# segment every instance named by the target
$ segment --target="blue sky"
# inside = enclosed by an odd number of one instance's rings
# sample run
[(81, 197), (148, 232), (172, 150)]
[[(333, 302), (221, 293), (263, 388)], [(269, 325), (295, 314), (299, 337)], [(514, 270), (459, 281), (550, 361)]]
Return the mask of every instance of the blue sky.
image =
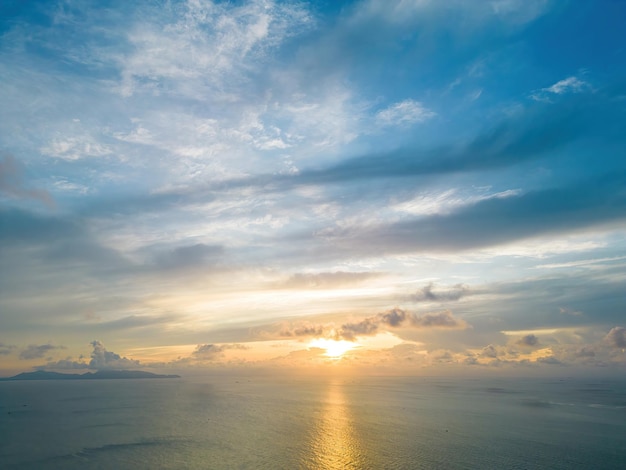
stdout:
[[(32, 369), (145, 368), (287, 367), (428, 373), (492, 371), (559, 373), (623, 370), (626, 359), (626, 253), (626, 3), (620, 1), (502, 0), (372, 0), (341, 2), (204, 1), (95, 2), (71, 1), (2, 2), (0, 18), (0, 369), (6, 373)], [(338, 343), (348, 352), (333, 355)]]

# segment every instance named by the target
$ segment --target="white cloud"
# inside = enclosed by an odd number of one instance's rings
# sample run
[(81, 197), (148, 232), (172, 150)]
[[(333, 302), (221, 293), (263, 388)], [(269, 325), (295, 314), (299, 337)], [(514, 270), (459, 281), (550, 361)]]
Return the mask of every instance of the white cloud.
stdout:
[(521, 194), (521, 190), (517, 189), (504, 191), (490, 194), (467, 194), (455, 188), (452, 188), (439, 193), (431, 192), (420, 193), (417, 197), (391, 206), (392, 211), (404, 212), (415, 215), (422, 215), (447, 214), (466, 206), (475, 204), (479, 202), (495, 198), (497, 199), (517, 196)]
[(383, 126), (406, 126), (425, 121), (435, 116), (436, 113), (423, 106), (423, 103), (410, 99), (399, 102), (395, 103), (380, 111), (376, 115), (376, 123)]
[(499, 246), (497, 249), (490, 248), (482, 249), (472, 254), (477, 259), (484, 257), (506, 256), (527, 257), (540, 259), (560, 254), (567, 254), (591, 251), (606, 246), (602, 238), (602, 234), (585, 234), (581, 235), (573, 235), (564, 237), (544, 236), (525, 240), (522, 242), (513, 242)]
[(579, 79), (576, 77), (572, 76), (557, 82), (551, 86), (543, 89), (543, 90), (552, 93), (559, 94), (568, 93), (566, 92), (577, 93), (583, 91), (589, 87), (588, 83)]
[(62, 191), (73, 192), (81, 194), (87, 194), (90, 190), (88, 186), (81, 184), (71, 182), (65, 179), (57, 179), (53, 184), (55, 189)]
[(574, 76), (572, 76), (559, 81), (548, 87), (546, 87), (532, 93), (531, 98), (536, 101), (543, 101), (550, 102), (550, 95), (562, 95), (572, 93), (581, 93), (591, 89), (591, 85), (587, 82), (580, 79)]
[(124, 96), (130, 96), (138, 92), (148, 92), (156, 95), (173, 93), (195, 99), (211, 91), (226, 101), (236, 101), (240, 99), (233, 88), (255, 73), (259, 61), (263, 59), (267, 50), (278, 45), (288, 37), (300, 33), (311, 20), (307, 12), (298, 6), (262, 1), (248, 2), (240, 6), (198, 0), (187, 2), (185, 12), (174, 23), (154, 24), (144, 23), (137, 25), (128, 38), (132, 52), (118, 58), (122, 71), (122, 80), (117, 90)]
[(108, 146), (98, 142), (90, 137), (86, 136), (65, 137), (53, 139), (46, 145), (39, 149), (45, 155), (65, 160), (73, 161), (88, 157), (100, 157), (108, 155), (112, 153), (112, 149)]
[(618, 261), (626, 259), (626, 256), (617, 256), (619, 257), (602, 258), (579, 260), (569, 262), (544, 264), (536, 266), (537, 269), (556, 269), (561, 268), (584, 267), (595, 267), (613, 262), (614, 261)]
[[(313, 153), (317, 154), (321, 150), (328, 150), (352, 141), (360, 134), (359, 123), (365, 109), (357, 104), (352, 91), (344, 85), (337, 79), (330, 79), (322, 89), (304, 93), (304, 89), (295, 89), (291, 95), (285, 96), (284, 101), (277, 103), (276, 118), (288, 121), (284, 127), (290, 143), (299, 146), (301, 153), (308, 157)], [(297, 83), (303, 78), (295, 74), (282, 77), (284, 81)]]
[(154, 137), (151, 132), (140, 124), (138, 124), (137, 127), (130, 132), (126, 133), (117, 133), (113, 136), (118, 139), (126, 142), (140, 144), (149, 145), (154, 142)]

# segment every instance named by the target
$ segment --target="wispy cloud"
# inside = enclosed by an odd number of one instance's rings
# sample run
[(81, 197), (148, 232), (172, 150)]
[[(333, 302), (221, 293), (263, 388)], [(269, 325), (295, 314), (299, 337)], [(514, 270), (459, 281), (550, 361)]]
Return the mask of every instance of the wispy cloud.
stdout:
[(580, 92), (589, 87), (588, 83), (574, 76), (564, 79), (559, 81), (549, 87), (542, 89), (544, 91), (556, 94), (561, 94), (569, 92), (574, 93)]
[(376, 117), (377, 124), (384, 126), (407, 126), (424, 121), (436, 116), (436, 113), (424, 107), (422, 103), (411, 99), (409, 99), (395, 103), (384, 109), (377, 112)]
[(280, 287), (310, 289), (328, 289), (344, 287), (344, 286), (357, 284), (380, 277), (383, 273), (371, 272), (344, 272), (338, 271), (336, 272), (310, 273), (295, 273), (286, 281), (278, 286)]
[[(156, 95), (174, 93), (193, 99), (207, 98), (210, 94), (231, 102), (239, 99), (232, 88), (233, 84), (249, 79), (256, 63), (264, 58), (268, 49), (279, 46), (284, 38), (302, 31), (311, 20), (306, 11), (296, 5), (270, 3), (257, 1), (238, 6), (226, 5), (209, 1), (187, 2), (182, 7), (182, 14), (168, 15), (176, 12), (166, 10), (180, 8), (174, 5), (166, 6), (164, 10), (149, 17), (162, 21), (153, 24), (140, 23), (129, 33), (130, 53), (118, 58), (122, 69), (120, 91), (125, 97), (141, 91)], [(171, 17), (177, 18), (173, 23)]]
[(98, 142), (94, 139), (76, 136), (77, 137), (70, 137), (64, 140), (53, 140), (39, 150), (45, 155), (70, 161), (93, 157), (101, 157), (112, 154), (112, 149), (104, 144)]
[[(542, 105), (511, 116), (507, 116), (492, 127), (475, 136), (469, 143), (428, 148), (404, 148), (345, 159), (338, 164), (319, 170), (302, 170), (295, 176), (278, 179), (293, 184), (324, 184), (386, 178), (401, 178), (466, 173), (502, 169), (540, 158), (551, 152), (557, 151), (587, 134), (591, 136), (601, 134), (604, 130), (595, 126), (585, 111), (597, 110), (598, 104), (584, 100), (577, 103), (569, 103), (547, 109)], [(613, 119), (613, 111), (606, 102), (606, 121)], [(623, 122), (626, 116), (619, 112), (618, 121)], [(267, 178), (258, 180), (267, 184)]]
[(620, 195), (618, 188), (624, 184), (624, 175), (617, 174), (584, 181), (568, 187), (541, 190), (510, 197), (488, 199), (446, 215), (436, 215), (371, 227), (347, 227), (325, 232), (324, 237), (339, 249), (364, 253), (371, 249), (373, 242), (381, 253), (397, 253), (421, 251), (454, 251), (501, 244), (516, 240), (552, 233), (581, 229), (623, 220), (626, 207), (626, 201)]
[(550, 101), (550, 95), (561, 95), (571, 93), (580, 93), (592, 90), (591, 84), (575, 76), (572, 76), (561, 80), (548, 87), (543, 88), (531, 94), (531, 98), (537, 101)]

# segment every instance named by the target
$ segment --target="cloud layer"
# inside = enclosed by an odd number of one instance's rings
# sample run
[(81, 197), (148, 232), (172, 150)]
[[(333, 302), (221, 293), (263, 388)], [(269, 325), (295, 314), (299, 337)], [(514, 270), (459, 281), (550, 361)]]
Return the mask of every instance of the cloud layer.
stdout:
[[(86, 2), (34, 2), (32, 8), (10, 7), (0, 21), (0, 370), (12, 371), (46, 362), (59, 368), (213, 367), (325, 361), (305, 343), (314, 338), (352, 342), (345, 363), (482, 367), (619, 367), (624, 361), (623, 304), (626, 196), (625, 136), (626, 56), (614, 37), (622, 37), (624, 6), (605, 0), (583, 5), (560, 0), (390, 1), (312, 2), (177, 0), (160, 4), (112, 1), (104, 5)], [(91, 338), (93, 351), (80, 358)], [(103, 343), (129, 354), (112, 353)]]

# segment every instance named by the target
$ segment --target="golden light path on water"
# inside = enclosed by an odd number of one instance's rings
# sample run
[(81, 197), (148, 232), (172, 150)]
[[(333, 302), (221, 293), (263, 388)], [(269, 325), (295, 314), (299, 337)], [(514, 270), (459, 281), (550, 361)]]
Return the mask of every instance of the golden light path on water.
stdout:
[(311, 440), (311, 461), (306, 463), (308, 468), (323, 469), (362, 469), (364, 461), (360, 443), (354, 428), (353, 421), (344, 393), (342, 384), (338, 382), (329, 382), (325, 404), (315, 425)]

